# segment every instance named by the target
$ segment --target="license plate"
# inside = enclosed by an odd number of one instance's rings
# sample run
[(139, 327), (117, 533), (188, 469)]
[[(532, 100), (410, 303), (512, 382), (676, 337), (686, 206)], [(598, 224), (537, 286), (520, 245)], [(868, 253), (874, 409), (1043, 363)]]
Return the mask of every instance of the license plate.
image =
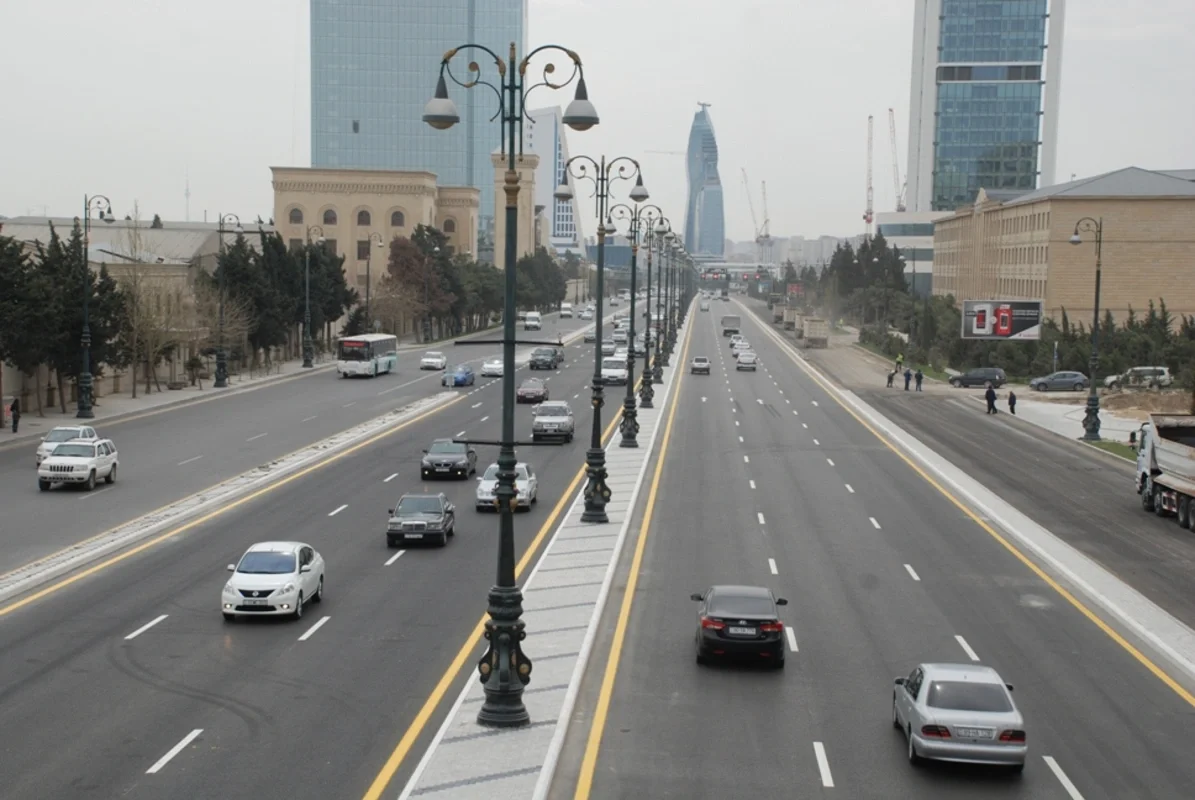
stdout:
[(434, 471), (439, 472), (447, 472), (451, 469), (447, 467), (439, 467)]
[(557, 430), (557, 426), (555, 425), (545, 425), (542, 430), (549, 431), (553, 431)]
[(243, 600), (243, 604), (247, 606), (264, 606), (268, 604), (267, 599), (247, 598)]
[(757, 632), (755, 628), (749, 627), (729, 627), (728, 631), (732, 635), (754, 636)]
[(403, 538), (410, 539), (419, 539), (423, 538), (423, 533), (406, 533)]
[(990, 729), (983, 729), (959, 727), (955, 727), (954, 729), (957, 736), (962, 738), (981, 739), (992, 739), (994, 736), (994, 731)]

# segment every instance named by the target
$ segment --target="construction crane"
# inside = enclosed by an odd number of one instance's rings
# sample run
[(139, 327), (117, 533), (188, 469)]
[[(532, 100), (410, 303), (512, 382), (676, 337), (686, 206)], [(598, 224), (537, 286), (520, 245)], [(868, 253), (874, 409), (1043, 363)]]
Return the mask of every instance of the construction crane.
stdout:
[(869, 238), (872, 233), (872, 225), (874, 217), (873, 201), (874, 197), (873, 186), (873, 139), (874, 117), (869, 114), (868, 119), (866, 168), (866, 207), (863, 217), (866, 227), (866, 234)]
[(888, 108), (889, 119), (891, 154), (894, 181), (895, 203), (895, 211), (902, 212), (906, 211), (905, 200), (905, 194), (907, 183), (902, 183), (899, 166), (895, 118), (893, 108)]
[(768, 209), (766, 186), (766, 181), (762, 181), (761, 186), (764, 218), (756, 237), (756, 242), (759, 252), (759, 258), (760, 262), (768, 265), (772, 265), (772, 238), (770, 234), (770, 219)]

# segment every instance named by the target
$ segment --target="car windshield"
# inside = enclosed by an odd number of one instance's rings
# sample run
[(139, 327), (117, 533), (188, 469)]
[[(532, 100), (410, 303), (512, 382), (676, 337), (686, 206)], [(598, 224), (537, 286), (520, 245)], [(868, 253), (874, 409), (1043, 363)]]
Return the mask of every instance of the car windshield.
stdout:
[(561, 404), (555, 404), (545, 403), (537, 407), (534, 411), (535, 416), (567, 416), (569, 412), (568, 406)]
[(61, 444), (53, 450), (53, 456), (80, 457), (93, 457), (95, 454), (95, 449), (92, 445), (78, 444)]
[(545, 347), (541, 347), (533, 351), (533, 356), (542, 357), (554, 357), (555, 353), (554, 349)]
[(257, 551), (246, 553), (241, 560), (236, 571), (243, 574), (289, 574), (295, 572), (296, 556), (292, 553)]
[(438, 514), (442, 512), (442, 505), (439, 497), (429, 496), (406, 496), (401, 499), (395, 510), (395, 515), (412, 514)]
[(615, 370), (620, 370), (625, 368), (625, 363), (623, 360), (615, 358), (611, 358), (603, 360), (602, 365), (602, 369)]
[[(493, 481), (497, 480), (498, 464), (491, 464), (484, 473), (482, 480)], [(526, 466), (522, 464), (516, 466), (517, 480), (526, 480), (528, 476)]]
[(63, 442), (82, 437), (82, 431), (78, 429), (61, 429), (50, 431), (45, 440), (50, 443)]
[(775, 616), (776, 612), (772, 600), (767, 596), (720, 593), (714, 597), (708, 608), (709, 613), (715, 616), (724, 616), (729, 617), (739, 615), (758, 617), (766, 617)]
[(466, 454), (466, 447), (463, 443), (459, 443), (448, 441), (435, 442), (429, 447), (428, 454)]
[(934, 681), (930, 686), (926, 702), (929, 707), (961, 711), (998, 713), (1012, 711), (1013, 707), (1003, 686), (992, 683), (979, 683), (956, 681)]
[(345, 361), (365, 361), (370, 359), (370, 343), (356, 340), (342, 340), (339, 344), (339, 359)]
[(533, 390), (542, 389), (544, 385), (543, 382), (537, 379), (528, 379), (523, 382), (520, 388), (522, 389)]
[(703, 364), (705, 363), (709, 363), (709, 359), (706, 357), (694, 357), (694, 363), (699, 363)]
[(464, 374), (468, 372), (467, 366), (463, 365), (458, 365), (453, 368), (454, 373)]
[(430, 351), (425, 354), (423, 358), (428, 359), (441, 359), (444, 357), (442, 352), (434, 351)]

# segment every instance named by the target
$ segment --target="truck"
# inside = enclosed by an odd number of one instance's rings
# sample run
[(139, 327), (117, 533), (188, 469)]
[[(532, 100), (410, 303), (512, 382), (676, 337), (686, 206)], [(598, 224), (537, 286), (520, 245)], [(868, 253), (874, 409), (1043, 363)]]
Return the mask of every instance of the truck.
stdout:
[(786, 308), (783, 312), (783, 329), (786, 330), (791, 331), (796, 329), (796, 322), (799, 316), (797, 308)]
[(782, 322), (784, 318), (784, 313), (785, 309), (783, 304), (777, 303), (771, 307), (772, 311), (773, 323), (778, 324)]
[(741, 318), (737, 315), (723, 315), (720, 321), (722, 336), (727, 337), (741, 332)]
[(1181, 527), (1195, 530), (1195, 419), (1194, 414), (1150, 414), (1139, 430), (1130, 434), (1130, 443), (1137, 451), (1136, 486), (1144, 510), (1160, 516), (1174, 516)]
[(825, 319), (810, 317), (805, 317), (803, 321), (803, 336), (806, 347), (815, 348), (828, 348), (829, 326)]
[(767, 305), (768, 309), (772, 309), (776, 306), (782, 304), (784, 297), (781, 293), (772, 292), (768, 296)]

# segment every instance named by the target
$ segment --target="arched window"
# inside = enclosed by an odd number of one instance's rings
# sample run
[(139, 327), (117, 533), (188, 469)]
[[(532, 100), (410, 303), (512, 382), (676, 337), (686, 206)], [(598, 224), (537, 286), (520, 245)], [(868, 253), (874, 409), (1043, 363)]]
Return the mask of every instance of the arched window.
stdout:
[(360, 210), (357, 215), (357, 225), (361, 227), (368, 227), (371, 223), (371, 216), (369, 211), (365, 210)]
[(301, 209), (297, 208), (292, 208), (289, 212), (288, 219), (289, 217), (289, 223), (293, 225), (299, 225), (303, 223), (303, 213)]
[(446, 234), (452, 234), (456, 232), (456, 222), (451, 219), (446, 219), (443, 224), (443, 232)]
[(400, 228), (405, 226), (405, 218), (403, 212), (399, 211), (394, 211), (391, 215), (390, 223), (392, 227), (396, 227)]
[(337, 225), (337, 215), (334, 209), (328, 209), (323, 213), (323, 217), (322, 219), (323, 225)]

